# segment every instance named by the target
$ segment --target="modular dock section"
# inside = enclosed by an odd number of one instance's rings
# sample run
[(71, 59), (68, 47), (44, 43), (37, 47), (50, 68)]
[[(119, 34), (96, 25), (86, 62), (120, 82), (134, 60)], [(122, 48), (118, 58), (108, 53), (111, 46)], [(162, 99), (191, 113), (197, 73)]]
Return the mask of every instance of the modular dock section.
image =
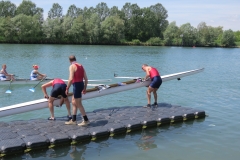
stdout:
[[(44, 119), (35, 119), (27, 121), (0, 122), (0, 157), (20, 153), (28, 152), (34, 150), (59, 146), (67, 144), (80, 143), (86, 141), (93, 141), (97, 139), (106, 138), (110, 136), (116, 136), (119, 134), (124, 134), (148, 127), (157, 127), (163, 125), (168, 125), (172, 123), (196, 119), (205, 117), (205, 111), (201, 110), (173, 105), (166, 103), (159, 103), (157, 107), (145, 108), (141, 106), (135, 106), (115, 107), (104, 109), (98, 109), (87, 113), (88, 116), (91, 123), (86, 127), (81, 127), (77, 125), (65, 125), (66, 117), (58, 117), (55, 121), (51, 121)], [(80, 115), (76, 116), (79, 124), (82, 120)]]

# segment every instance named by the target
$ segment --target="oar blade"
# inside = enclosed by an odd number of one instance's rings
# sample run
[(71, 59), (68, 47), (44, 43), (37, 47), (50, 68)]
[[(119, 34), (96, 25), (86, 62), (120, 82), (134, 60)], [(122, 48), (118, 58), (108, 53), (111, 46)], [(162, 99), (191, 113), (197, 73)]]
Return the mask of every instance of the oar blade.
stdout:
[(31, 92), (35, 92), (35, 90), (36, 89), (33, 88), (29, 89)]
[(11, 90), (7, 90), (5, 93), (11, 94)]

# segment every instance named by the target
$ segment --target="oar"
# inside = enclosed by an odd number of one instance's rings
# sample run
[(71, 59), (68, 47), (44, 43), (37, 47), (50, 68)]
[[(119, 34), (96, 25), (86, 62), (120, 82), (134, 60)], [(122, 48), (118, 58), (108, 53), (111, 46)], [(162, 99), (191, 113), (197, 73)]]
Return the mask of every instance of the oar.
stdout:
[(11, 94), (11, 90), (10, 89), (12, 81), (12, 78), (10, 81), (9, 87), (7, 91), (4, 93), (8, 93)]
[(114, 73), (114, 78), (118, 78), (127, 79), (137, 79), (142, 77), (121, 77), (117, 75), (119, 74)]
[(35, 92), (35, 87), (43, 81), (46, 77), (42, 78), (33, 88), (29, 89), (31, 92)]
[[(109, 82), (113, 80), (111, 79), (98, 79), (94, 80), (88, 80), (88, 82)], [(61, 79), (65, 82), (69, 81), (67, 80)]]

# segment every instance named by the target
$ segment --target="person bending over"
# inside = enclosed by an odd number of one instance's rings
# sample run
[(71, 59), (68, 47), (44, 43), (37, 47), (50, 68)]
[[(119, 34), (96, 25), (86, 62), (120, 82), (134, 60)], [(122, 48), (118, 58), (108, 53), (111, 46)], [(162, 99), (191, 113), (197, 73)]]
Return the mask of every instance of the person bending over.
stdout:
[(162, 84), (162, 80), (158, 71), (156, 68), (146, 65), (148, 64), (144, 64), (142, 65), (142, 69), (145, 73), (146, 72), (145, 80), (149, 79), (150, 77), (151, 81), (151, 82), (149, 86), (148, 87), (147, 92), (147, 96), (148, 104), (145, 106), (143, 107), (151, 107), (151, 93), (153, 93), (155, 102), (154, 103), (153, 105), (157, 107), (158, 103), (157, 105), (157, 91), (161, 85)]
[[(66, 94), (65, 93), (67, 85), (65, 83), (62, 79), (55, 78), (55, 79), (42, 85), (41, 87), (44, 94), (44, 97), (48, 99), (48, 103), (51, 115), (48, 119), (49, 120), (55, 120), (54, 113), (54, 108), (53, 103), (56, 97), (57, 99), (59, 95), (61, 95), (61, 99), (60, 106), (62, 106), (63, 102), (65, 102), (67, 110), (68, 110), (68, 121), (72, 118), (70, 110), (70, 103)], [(48, 95), (46, 89), (48, 87), (52, 87), (50, 98)]]

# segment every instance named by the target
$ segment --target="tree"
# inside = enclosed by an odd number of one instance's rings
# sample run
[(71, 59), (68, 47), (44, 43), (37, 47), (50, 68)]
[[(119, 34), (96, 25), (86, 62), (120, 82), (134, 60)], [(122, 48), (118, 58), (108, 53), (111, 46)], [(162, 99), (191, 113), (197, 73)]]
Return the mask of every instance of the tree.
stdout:
[(71, 41), (71, 39), (69, 39), (69, 33), (73, 25), (74, 18), (69, 16), (67, 16), (63, 18), (63, 23), (60, 25), (62, 25), (61, 29), (62, 27), (63, 36), (61, 36), (65, 39), (63, 40), (67, 42)]
[(78, 9), (75, 5), (71, 5), (68, 10), (66, 16), (74, 18), (77, 18), (78, 16), (83, 14), (83, 10), (79, 8)]
[(23, 43), (31, 43), (38, 42), (41, 40), (42, 34), (42, 30), (41, 25), (39, 22), (39, 15), (32, 16), (28, 16), (24, 14), (19, 14), (13, 18), (14, 29), (18, 38), (18, 42)]
[(102, 38), (103, 42), (110, 44), (115, 44), (120, 42), (124, 37), (124, 21), (118, 16), (109, 16), (111, 17), (107, 17), (101, 24), (101, 29), (103, 34)]
[(95, 13), (96, 14), (92, 14), (90, 18), (85, 20), (86, 24), (86, 28), (88, 37), (87, 40), (88, 38), (88, 43), (93, 44), (100, 43), (100, 21), (99, 16)]
[(70, 30), (67, 32), (69, 37), (69, 40), (74, 43), (85, 43), (89, 42), (87, 38), (88, 38), (87, 36), (86, 25), (84, 19), (82, 15), (78, 16), (75, 20), (74, 18), (73, 24)]
[(12, 3), (9, 1), (0, 1), (0, 17), (9, 17), (7, 16), (12, 17), (16, 16), (15, 15), (16, 9), (16, 5)]
[(169, 23), (168, 24), (168, 20), (166, 20), (168, 16), (167, 11), (162, 5), (163, 4), (158, 3), (155, 5), (150, 6), (150, 10), (154, 13), (156, 17), (156, 22), (152, 25), (154, 25), (152, 29), (153, 29), (153, 33), (154, 32), (158, 35), (155, 35), (155, 36), (163, 38), (163, 33), (167, 27)]
[(197, 29), (192, 26), (191, 25), (190, 23), (186, 23), (186, 24), (181, 25), (179, 29), (180, 29), (180, 32), (182, 36), (181, 39), (182, 37), (182, 45), (185, 46), (192, 46), (196, 44), (197, 30)]
[(137, 39), (138, 37), (138, 33), (139, 33), (142, 20), (142, 12), (140, 8), (137, 4), (125, 3), (125, 4), (121, 10), (124, 13), (125, 17), (124, 16), (125, 32), (124, 30), (126, 40), (131, 41), (133, 39)]
[(235, 39), (234, 32), (230, 29), (228, 30), (227, 30), (223, 32), (222, 41), (222, 45), (226, 47), (234, 46), (235, 44)]
[(84, 20), (90, 19), (92, 15), (96, 12), (95, 9), (96, 8), (90, 7), (91, 8), (84, 7), (83, 12), (83, 16)]
[(180, 45), (181, 38), (180, 35), (179, 27), (177, 26), (175, 21), (173, 22), (171, 22), (163, 33), (164, 37), (164, 44), (167, 45)]
[(48, 13), (48, 18), (52, 19), (61, 18), (62, 18), (63, 15), (62, 14), (63, 9), (62, 8), (58, 3), (54, 3), (52, 7)]
[(43, 9), (41, 8), (36, 7), (36, 4), (32, 2), (29, 0), (23, 0), (21, 4), (17, 7), (16, 14), (16, 15), (23, 14), (29, 16), (35, 16), (33, 15), (38, 14), (42, 15), (43, 11)]
[(107, 16), (109, 16), (109, 9), (106, 3), (100, 2), (102, 3), (99, 3), (96, 7), (96, 12), (99, 17), (100, 21), (100, 22), (104, 21)]
[(54, 43), (61, 42), (62, 38), (62, 27), (60, 18), (58, 18), (52, 19), (48, 18), (46, 19), (48, 20), (44, 21), (43, 26), (44, 35), (45, 35), (47, 41), (51, 43)]
[(118, 10), (118, 7), (117, 6), (113, 6), (109, 11), (109, 16), (119, 16), (122, 20), (124, 17), (124, 13), (122, 11)]
[(235, 40), (238, 42), (240, 42), (240, 31), (236, 31), (235, 33), (234, 31)]

